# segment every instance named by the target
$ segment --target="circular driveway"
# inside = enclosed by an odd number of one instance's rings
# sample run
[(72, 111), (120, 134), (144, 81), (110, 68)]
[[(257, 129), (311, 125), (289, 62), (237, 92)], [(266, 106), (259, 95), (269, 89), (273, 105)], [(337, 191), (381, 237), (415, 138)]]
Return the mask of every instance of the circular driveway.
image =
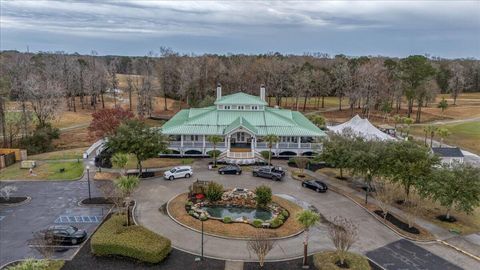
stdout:
[[(177, 179), (173, 181), (166, 181), (161, 178), (142, 181), (134, 196), (137, 202), (135, 214), (138, 222), (149, 229), (171, 239), (173, 247), (190, 253), (199, 254), (201, 249), (201, 234), (178, 224), (167, 215), (159, 211), (160, 207), (177, 194), (188, 191), (188, 186), (197, 179), (202, 180), (212, 180), (220, 183), (226, 188), (239, 187), (253, 189), (259, 185), (263, 184), (271, 187), (274, 194), (285, 194), (314, 206), (328, 219), (339, 215), (350, 218), (359, 226), (359, 239), (352, 249), (357, 252), (364, 253), (381, 247), (400, 239), (400, 238), (351, 201), (344, 197), (331, 191), (322, 194), (301, 187), (300, 182), (292, 179), (289, 174), (280, 182), (275, 182), (268, 179), (253, 177), (249, 171), (244, 171), (242, 175), (220, 175), (215, 171), (208, 171), (205, 161), (199, 161), (192, 166), (194, 170), (194, 176), (188, 179)], [(204, 235), (204, 255), (209, 257), (232, 260), (255, 261), (257, 257), (247, 250), (247, 241), (228, 239)], [(303, 245), (304, 233), (297, 236), (276, 241), (275, 248), (267, 255), (267, 260), (285, 260), (303, 256)], [(333, 248), (325, 226), (321, 224), (310, 230), (309, 252), (312, 253)]]

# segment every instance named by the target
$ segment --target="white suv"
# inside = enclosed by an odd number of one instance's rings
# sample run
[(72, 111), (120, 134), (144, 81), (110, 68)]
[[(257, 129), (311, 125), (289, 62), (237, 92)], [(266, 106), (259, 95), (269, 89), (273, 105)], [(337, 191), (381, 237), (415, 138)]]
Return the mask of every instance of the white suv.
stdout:
[(173, 180), (177, 178), (184, 178), (182, 177), (188, 178), (192, 176), (193, 175), (193, 171), (191, 167), (192, 166), (178, 166), (180, 167), (175, 167), (170, 170), (169, 170), (164, 173), (164, 178), (167, 180)]

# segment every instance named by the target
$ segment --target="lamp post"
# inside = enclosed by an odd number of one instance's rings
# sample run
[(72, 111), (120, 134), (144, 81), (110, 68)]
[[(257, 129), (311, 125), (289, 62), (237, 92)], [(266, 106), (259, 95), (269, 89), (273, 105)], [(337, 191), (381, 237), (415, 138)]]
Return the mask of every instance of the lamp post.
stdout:
[(205, 218), (200, 218), (200, 220), (202, 223), (202, 256), (201, 260), (203, 261), (204, 260), (203, 255), (203, 219)]
[(91, 192), (90, 185), (90, 181), (89, 172), (90, 168), (87, 164), (86, 168), (87, 172), (88, 191), (89, 197), (89, 201), (91, 201)]

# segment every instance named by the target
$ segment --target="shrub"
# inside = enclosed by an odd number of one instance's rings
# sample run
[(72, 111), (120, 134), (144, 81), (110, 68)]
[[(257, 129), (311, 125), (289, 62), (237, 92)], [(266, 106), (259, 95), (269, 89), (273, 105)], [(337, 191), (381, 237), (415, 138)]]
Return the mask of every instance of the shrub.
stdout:
[(232, 218), (228, 216), (226, 216), (223, 218), (223, 222), (226, 223), (231, 223), (232, 222)]
[(283, 226), (283, 220), (282, 220), (277, 217), (278, 218), (273, 219), (270, 225), (271, 228), (277, 228), (281, 226), (282, 224)]
[(202, 221), (204, 221), (208, 220), (208, 217), (205, 215), (200, 215), (200, 218), (198, 218)]
[(191, 210), (187, 213), (192, 216), (193, 216), (195, 212), (194, 210)]
[(286, 217), (281, 214), (280, 214), (276, 217), (279, 219), (283, 222), (285, 221)]
[(185, 206), (189, 208), (193, 206), (193, 202), (191, 201), (187, 201), (185, 204)]
[(33, 134), (25, 137), (20, 140), (20, 145), (22, 148), (26, 148), (29, 154), (34, 154), (46, 152), (51, 151), (54, 149), (53, 143), (52, 143), (54, 139), (58, 139), (61, 131), (57, 128), (51, 126), (51, 124), (46, 124), (42, 126), (37, 126)]
[(216, 201), (220, 200), (223, 193), (223, 186), (220, 184), (214, 182), (210, 182), (207, 187), (206, 193), (205, 194), (206, 198), (210, 201)]
[(44, 260), (38, 260), (30, 258), (15, 265), (5, 268), (8, 270), (47, 270), (49, 265), (48, 266), (48, 261)]
[(262, 225), (263, 221), (259, 219), (254, 219), (252, 223), (253, 226), (257, 228), (260, 228)]
[(290, 217), (289, 216), (289, 212), (286, 210), (282, 210), (281, 215), (285, 217), (286, 218)]
[(221, 153), (221, 151), (219, 150), (211, 150), (206, 153), (210, 156), (209, 157), (213, 158), (214, 157), (214, 153), (215, 153), (215, 157), (217, 157), (218, 158)]
[[(334, 251), (325, 251), (323, 252), (317, 253), (313, 255), (313, 261), (316, 269), (321, 270), (337, 270), (344, 269), (337, 266), (336, 263), (340, 259)], [(355, 270), (370, 270), (371, 268), (369, 265), (368, 259), (358, 254), (348, 252), (346, 258), (346, 262), (348, 265), (348, 269)]]
[(114, 215), (102, 224), (93, 236), (91, 240), (91, 249), (93, 254), (101, 256), (119, 255), (136, 259), (140, 261), (151, 263), (157, 263), (163, 260), (171, 252), (171, 241), (139, 225), (135, 225), (127, 227), (124, 226), (125, 218), (123, 215)]
[(263, 158), (268, 161), (269, 157), (269, 153), (271, 153), (272, 158), (274, 155), (274, 153), (266, 150), (263, 151), (260, 152), (260, 153)]
[(272, 192), (270, 187), (264, 185), (260, 185), (262, 186), (258, 186), (255, 190), (256, 200), (256, 202), (258, 206), (265, 206), (272, 201)]

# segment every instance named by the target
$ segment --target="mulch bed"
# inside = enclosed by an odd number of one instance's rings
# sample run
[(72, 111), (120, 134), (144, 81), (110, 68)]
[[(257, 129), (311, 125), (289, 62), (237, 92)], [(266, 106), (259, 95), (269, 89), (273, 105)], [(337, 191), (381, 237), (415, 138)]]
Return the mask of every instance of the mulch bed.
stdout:
[(446, 215), (438, 215), (440, 216), (435, 217), (439, 220), (443, 222), (453, 223), (457, 221), (457, 219), (455, 217), (451, 216), (448, 218), (447, 219)]
[[(389, 213), (388, 213), (386, 217), (386, 220), (390, 222), (390, 223), (394, 225), (398, 228), (406, 232), (413, 234), (420, 234), (420, 231), (415, 227), (409, 227), (408, 224), (400, 220), (394, 216)], [(383, 219), (384, 216), (382, 211), (380, 210), (375, 210), (374, 213), (378, 215)]]
[[(243, 270), (260, 270), (258, 269), (265, 270), (287, 270), (285, 269), (291, 270), (304, 269), (302, 268), (303, 262), (303, 258), (299, 258), (301, 259), (289, 260), (291, 261), (275, 262), (269, 262), (265, 263), (263, 268), (260, 268), (259, 263), (257, 262), (250, 262), (244, 263), (244, 267)], [(309, 255), (308, 259), (308, 263), (310, 267), (309, 269), (315, 269), (315, 267), (313, 263), (313, 257)], [(380, 270), (383, 269), (369, 261), (372, 270)]]
[[(255, 270), (259, 269), (266, 270), (272, 270), (289, 269), (287, 270), (296, 269), (302, 269), (303, 262), (303, 258), (299, 258), (301, 259), (289, 260), (291, 261), (277, 262), (267, 262), (265, 263), (263, 268), (260, 268), (260, 266), (258, 262), (250, 262), (244, 263), (244, 267), (243, 270)], [(310, 269), (315, 269), (315, 268), (313, 264), (313, 258), (314, 257), (310, 256), (308, 258), (308, 262), (310, 266)]]
[(0, 198), (0, 204), (14, 204), (23, 202), (29, 198), (25, 196), (13, 197), (13, 196), (8, 199), (10, 200), (5, 200), (5, 198), (1, 197)]
[(92, 197), (91, 199), (87, 198), (81, 201), (81, 203), (86, 205), (93, 204), (113, 204), (113, 201), (111, 199), (102, 197)]
[(217, 270), (225, 270), (225, 262), (220, 260), (209, 259), (199, 262), (194, 262), (197, 256), (174, 249), (164, 261), (157, 264), (148, 264), (122, 257), (101, 257), (95, 256), (90, 253), (90, 239), (71, 261), (66, 261), (62, 270), (89, 270), (93, 269), (112, 270), (129, 270), (133, 269), (137, 270), (150, 269), (173, 270), (183, 269), (202, 270), (206, 269)]

